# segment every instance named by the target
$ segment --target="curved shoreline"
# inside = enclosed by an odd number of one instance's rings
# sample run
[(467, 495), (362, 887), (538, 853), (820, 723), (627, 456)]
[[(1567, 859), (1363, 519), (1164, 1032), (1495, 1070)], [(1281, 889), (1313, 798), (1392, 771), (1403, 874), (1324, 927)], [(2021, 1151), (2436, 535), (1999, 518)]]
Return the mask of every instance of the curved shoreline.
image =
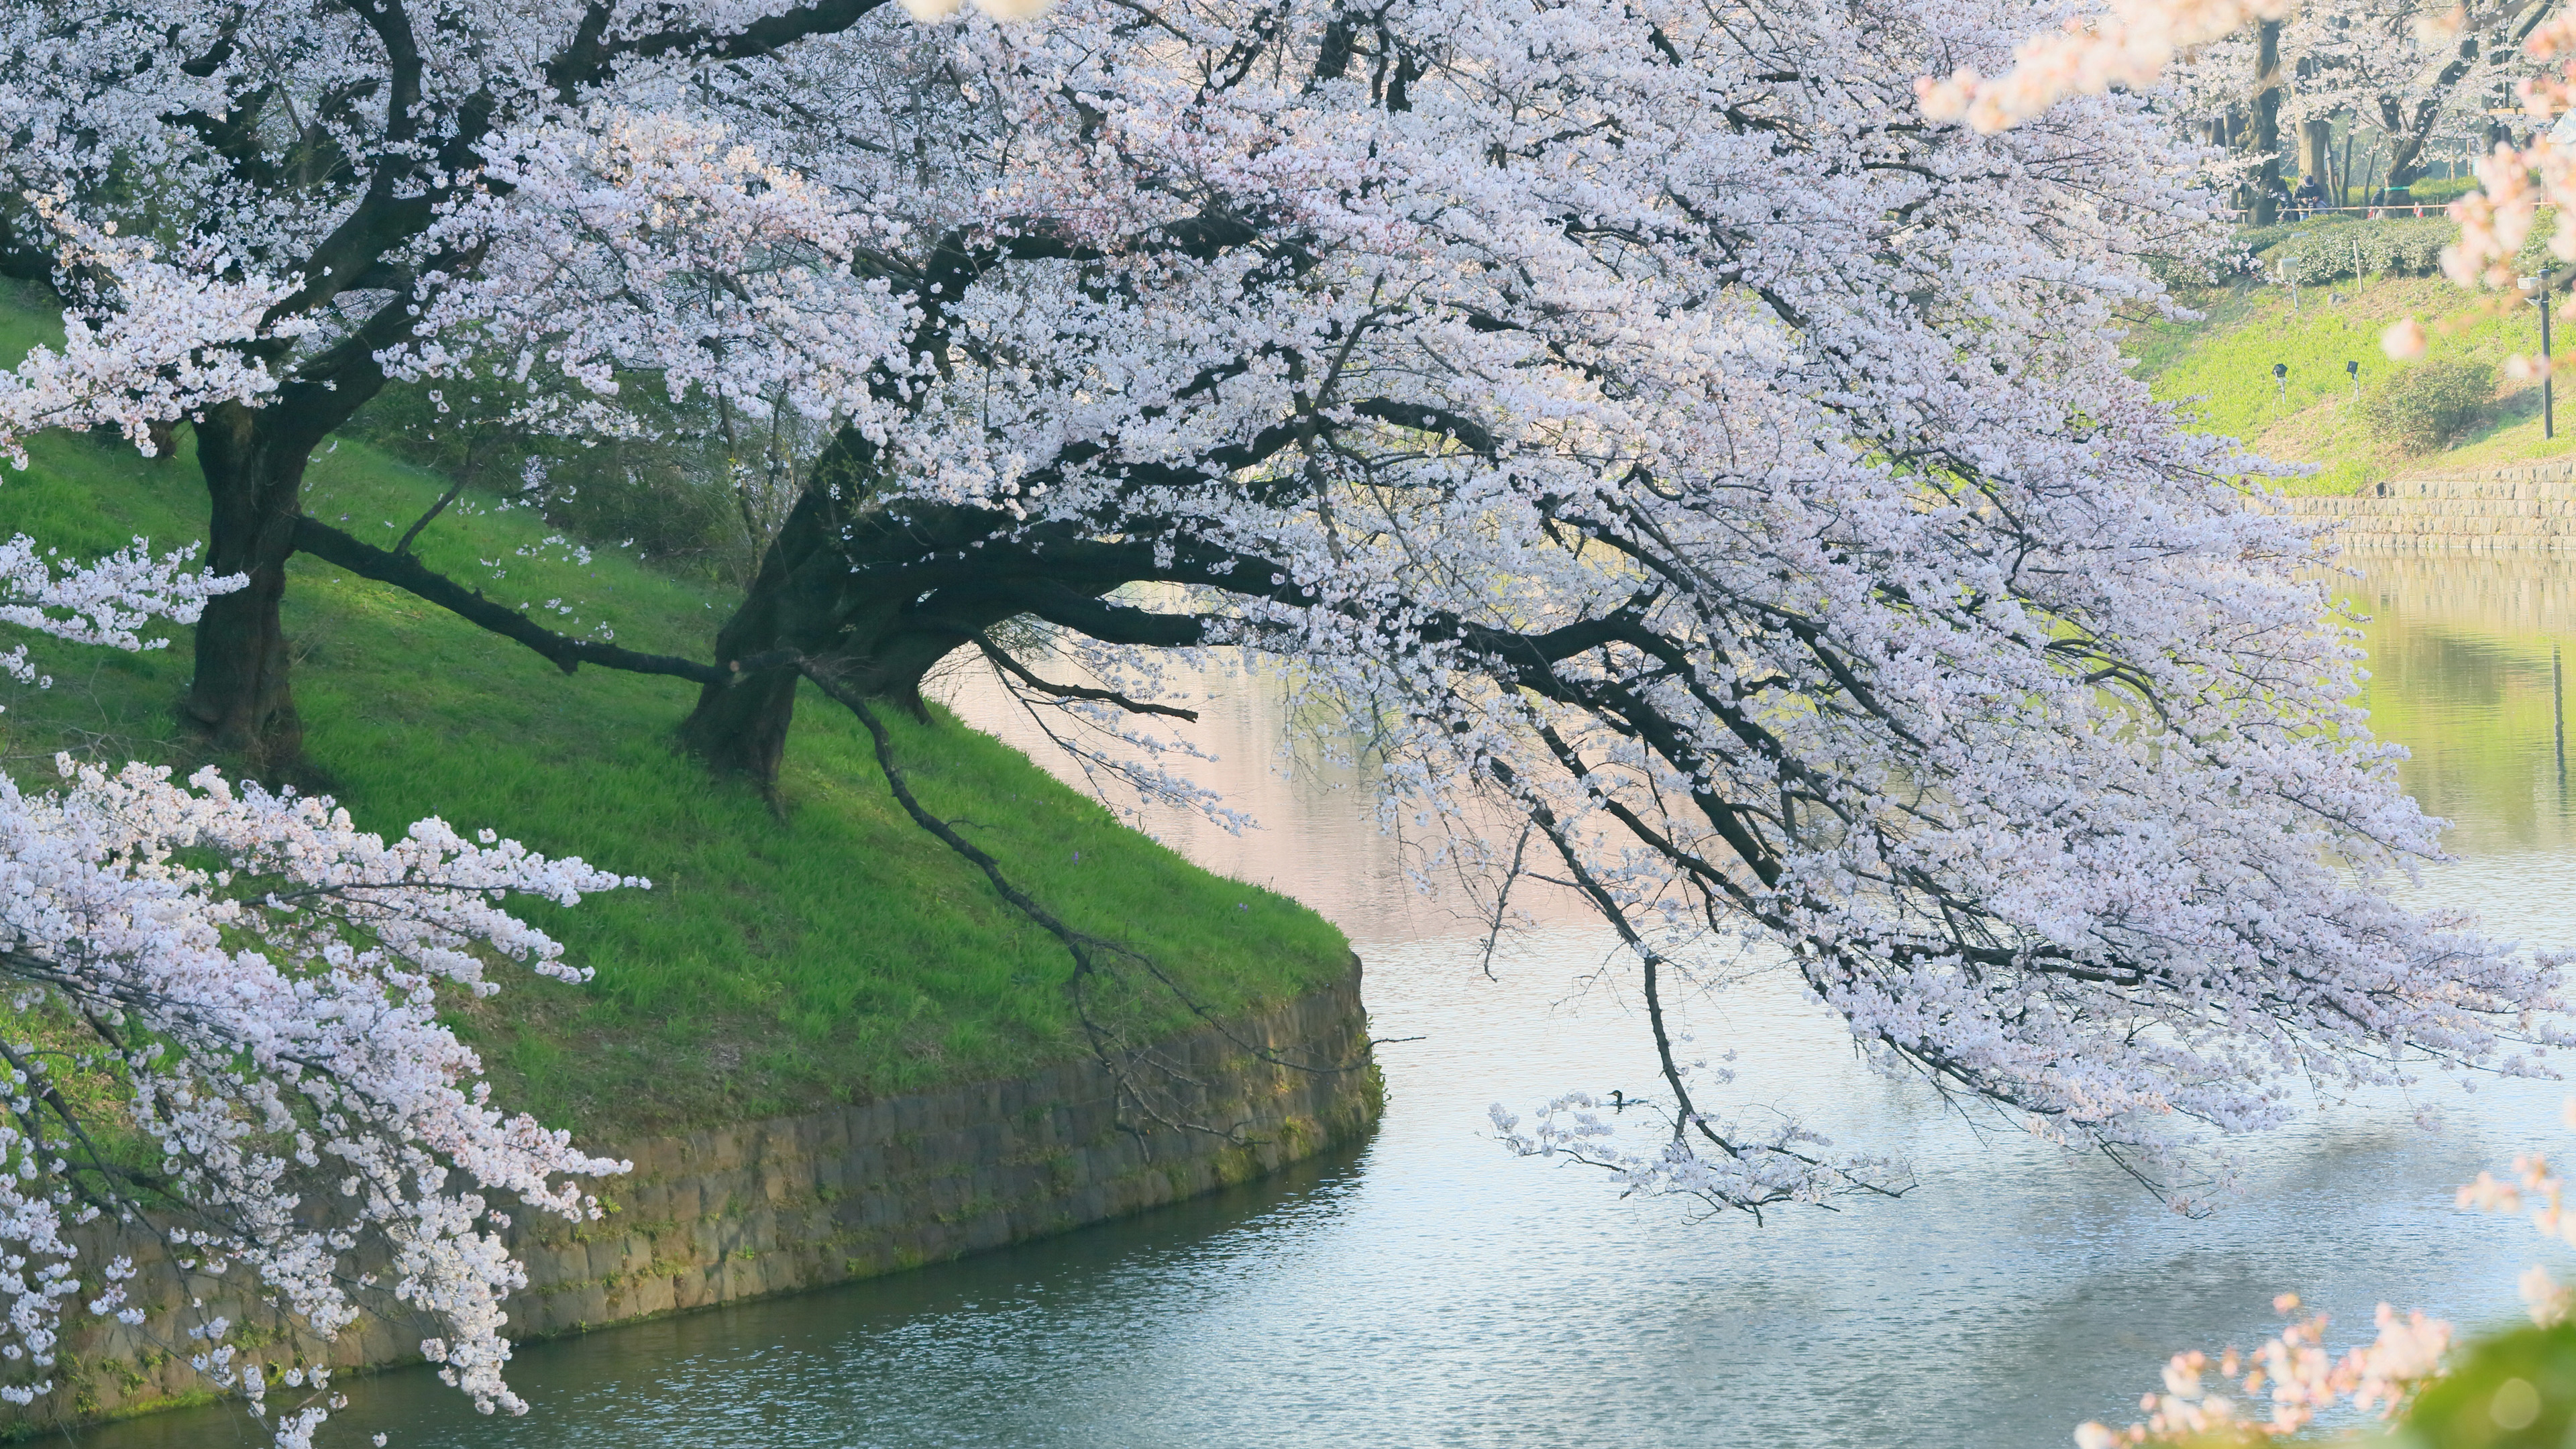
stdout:
[[(507, 1303), (514, 1340), (536, 1339), (877, 1276), (1071, 1230), (1247, 1181), (1367, 1133), (1383, 1110), (1382, 1079), (1371, 1058), (1357, 957), (1341, 979), (1281, 1005), (1166, 1040), (1155, 1053), (1180, 1085), (1173, 1108), (1193, 1120), (1242, 1125), (1231, 1137), (1165, 1127), (1127, 1109), (1107, 1069), (1088, 1057), (1017, 1077), (956, 1086), (828, 1111), (644, 1140), (607, 1152), (634, 1160), (634, 1173), (601, 1184), (602, 1220), (577, 1226), (553, 1218), (520, 1226), (513, 1241), (530, 1283)], [(54, 1393), (0, 1416), (0, 1432), (26, 1434), (204, 1400), (202, 1379), (122, 1323), (67, 1318)], [(273, 1370), (306, 1363), (360, 1371), (418, 1362), (421, 1332), (374, 1317), (329, 1343), (299, 1332), (252, 1305), (235, 1340)], [(186, 1291), (157, 1246), (134, 1234), (82, 1234), (84, 1257), (132, 1256), (141, 1272), (129, 1291), (159, 1321)], [(1345, 1070), (1313, 1071), (1285, 1063), (1354, 1063)]]

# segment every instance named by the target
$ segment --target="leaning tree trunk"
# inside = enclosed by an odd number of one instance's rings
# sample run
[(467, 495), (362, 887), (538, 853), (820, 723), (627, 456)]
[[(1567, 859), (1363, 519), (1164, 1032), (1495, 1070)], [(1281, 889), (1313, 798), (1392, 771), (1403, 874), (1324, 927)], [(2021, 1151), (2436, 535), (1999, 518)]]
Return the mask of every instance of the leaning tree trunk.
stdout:
[(241, 752), (263, 767), (291, 763), (300, 752), (301, 732), (290, 689), (288, 652), (279, 614), (310, 443), (287, 437), (262, 412), (236, 405), (211, 408), (196, 428), (199, 459), (211, 500), (207, 565), (216, 574), (246, 574), (248, 586), (210, 600), (195, 632), (195, 676), (186, 705), (222, 748)]
[(844, 497), (820, 485), (807, 490), (768, 551), (746, 600), (720, 630), (715, 647), (719, 681), (707, 685), (680, 731), (683, 744), (718, 773), (747, 777), (766, 790), (776, 784), (801, 676), (811, 669), (845, 692), (882, 700), (926, 718), (921, 684), (938, 662), (1003, 621), (1028, 613), (1049, 618), (1152, 572), (1151, 548), (1086, 545), (1057, 537), (1032, 537), (1010, 516), (971, 507), (932, 505), (892, 512), (844, 507)]
[(718, 633), (719, 667), (729, 671), (725, 680), (702, 687), (701, 697), (679, 731), (684, 746), (718, 773), (745, 776), (765, 788), (775, 783), (790, 726), (800, 674), (795, 667), (739, 669), (739, 659), (786, 645), (770, 601), (754, 595)]
[(706, 686), (680, 731), (682, 743), (717, 772), (747, 777), (766, 789), (776, 784), (800, 679), (809, 670), (843, 693), (885, 700), (923, 716), (922, 682), (939, 661), (1006, 620), (1029, 614), (1122, 643), (1195, 642), (1199, 625), (1154, 623), (1132, 639), (1136, 625), (1097, 603), (1126, 583), (1162, 576), (1170, 561), (1148, 543), (1091, 539), (1083, 527), (1066, 522), (1032, 526), (1007, 513), (967, 505), (912, 502), (875, 507), (877, 450), (853, 431), (831, 446), (768, 551), (745, 600), (717, 635), (714, 662), (721, 676)]
[(768, 547), (745, 600), (721, 628), (715, 642), (715, 661), (725, 678), (703, 687), (698, 703), (680, 728), (681, 743), (719, 773), (746, 776), (765, 788), (775, 783), (790, 726), (800, 674), (795, 662), (744, 667), (744, 662), (784, 652), (817, 656), (831, 651), (841, 632), (836, 608), (849, 568), (842, 544), (849, 517), (843, 496), (852, 494), (859, 463), (873, 463), (874, 448), (847, 432), (818, 461), (814, 477)]
[[(2429, 169), (2425, 163), (2427, 147), (2441, 115), (2443, 103), (2448, 94), (2472, 69), (2478, 50), (2475, 36), (2463, 37), (2456, 57), (2435, 77), (2434, 93), (2419, 100), (2415, 111), (2404, 126), (2390, 126), (2392, 146), (2388, 172), (2388, 187), (2393, 192), (2407, 189)], [(2383, 102), (2383, 114), (2394, 120), (2398, 114), (2394, 104)]]
[[(832, 489), (818, 484), (805, 492), (772, 544), (742, 605), (720, 629), (714, 650), (721, 679), (706, 686), (680, 731), (683, 744), (718, 773), (745, 776), (767, 790), (777, 780), (803, 668), (817, 665), (849, 689), (922, 714), (921, 681), (938, 660), (985, 628), (1019, 611), (1003, 588), (975, 578), (961, 582), (936, 560), (963, 554), (961, 539), (981, 536), (968, 510), (932, 510), (932, 520), (851, 514)], [(939, 603), (929, 616), (910, 608), (926, 583)], [(1003, 549), (978, 563), (1000, 571), (1010, 566)]]

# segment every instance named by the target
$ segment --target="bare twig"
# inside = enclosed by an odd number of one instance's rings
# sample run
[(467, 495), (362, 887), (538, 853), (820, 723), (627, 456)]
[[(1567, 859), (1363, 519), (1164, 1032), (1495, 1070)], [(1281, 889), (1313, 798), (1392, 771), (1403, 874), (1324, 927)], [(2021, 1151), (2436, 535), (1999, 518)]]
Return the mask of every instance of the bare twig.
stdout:
[(991, 642), (985, 634), (977, 633), (974, 640), (981, 652), (998, 667), (1017, 677), (1033, 688), (1058, 697), (1106, 702), (1133, 713), (1166, 716), (1194, 723), (1200, 718), (1196, 711), (1131, 698), (1117, 691), (1048, 682), (1036, 675), (1020, 662)]

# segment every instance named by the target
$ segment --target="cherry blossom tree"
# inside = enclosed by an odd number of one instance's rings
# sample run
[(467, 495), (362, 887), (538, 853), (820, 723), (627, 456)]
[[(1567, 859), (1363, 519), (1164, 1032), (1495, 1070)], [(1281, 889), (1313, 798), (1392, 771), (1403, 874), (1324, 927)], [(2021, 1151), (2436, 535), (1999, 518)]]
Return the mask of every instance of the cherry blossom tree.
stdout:
[[(1037, 684), (991, 630), (1030, 618), (1104, 646), (1252, 648), (1289, 658), (1308, 688), (1378, 720), (1386, 782), (1472, 872), (1542, 871), (1588, 897), (1630, 945), (1665, 1077), (1673, 1136), (1643, 1155), (1618, 1147), (1579, 1099), (1501, 1128), (1521, 1149), (1599, 1161), (1638, 1185), (1750, 1209), (1902, 1180), (1787, 1129), (1734, 1128), (1705, 1111), (1670, 1012), (1751, 939), (1767, 943), (1873, 1054), (2181, 1191), (2185, 1141), (2283, 1121), (2302, 1086), (2398, 1081), (2428, 1064), (2535, 1069), (2555, 974), (2386, 899), (2391, 876), (2438, 849), (2350, 700), (2358, 652), (2307, 571), (2323, 556), (2309, 531), (2241, 506), (2238, 457), (2185, 432), (2126, 375), (2114, 345), (2121, 309), (2158, 305), (2143, 259), (2204, 235), (2160, 123), (2127, 98), (2069, 102), (1992, 132), (1925, 122), (1914, 77), (1947, 68), (1960, 112), (1975, 99), (1956, 62), (2001, 58), (2015, 19), (1967, 7), (1891, 6), (1736, 24), (1682, 7), (1163, 8), (1150, 61), (1118, 43), (1137, 11), (1066, 3), (1026, 30), (967, 24), (945, 65), (1010, 124), (1005, 143), (951, 152), (980, 203), (891, 271), (915, 309), (906, 350), (939, 374), (876, 383), (904, 405), (838, 440), (718, 649), (688, 736), (713, 759), (758, 774), (775, 767), (801, 676), (865, 717), (960, 645)], [(1106, 945), (1050, 918), (1084, 974), (1105, 969)], [(1152, 707), (1113, 679), (1090, 703)]]
[[(906, 156), (847, 151), (832, 194), (756, 158), (773, 133), (731, 133), (724, 97), (743, 71), (867, 21), (879, 0), (552, 5), (396, 0), (282, 6), (233, 0), (38, 0), (0, 15), (0, 272), (52, 286), (70, 310), (72, 346), (22, 377), (0, 435), (55, 421), (86, 395), (111, 418), (189, 416), (210, 499), (209, 563), (250, 583), (212, 603), (198, 629), (190, 711), (227, 747), (286, 762), (299, 739), (278, 615), (286, 560), (298, 546), (301, 474), (312, 451), (395, 374), (483, 369), (608, 393), (618, 368), (649, 364), (675, 389), (699, 384), (750, 402), (865, 412), (864, 378), (897, 336), (884, 284), (849, 267), (854, 250), (884, 242), (881, 226), (847, 199), (909, 174)], [(580, 312), (543, 314), (544, 348), (523, 346), (535, 300), (562, 300), (553, 279), (574, 274), (605, 290)], [(815, 63), (842, 81), (872, 64), (863, 48)], [(686, 117), (663, 104), (683, 96), (713, 103)]]
[[(2232, 34), (2195, 47), (2156, 84), (2185, 114), (2204, 121), (2212, 140), (2236, 139), (2260, 191), (2277, 196), (2283, 137), (2295, 133), (2298, 170), (2340, 184), (2374, 178), (2383, 191), (2401, 190), (2424, 176), (2437, 147), (2464, 145), (2474, 151), (2509, 128), (2493, 113), (2511, 106), (2514, 86), (2542, 68), (2524, 43), (2556, 8), (2555, 0), (2523, 0), (2470, 7), (2405, 0), (2346, 0), (2300, 6), (2284, 17), (2261, 18)], [(2339, 164), (2332, 140), (2338, 121), (2346, 128), (2345, 152)], [(2351, 149), (2357, 144), (2369, 161), (2356, 170)], [(2257, 206), (2253, 220), (2270, 222), (2269, 209)]]
[[(1032, 22), (965, 12), (929, 29), (858, 4), (247, 9), (165, 0), (82, 21), (13, 22), (30, 81), (21, 248), (75, 289), (89, 236), (219, 235), (224, 285), (278, 297), (228, 349), (256, 374), (209, 376), (198, 443), (216, 501), (215, 565), (250, 575), (234, 613), (199, 630), (198, 710), (225, 738), (292, 741), (273, 604), (293, 549), (411, 590), (542, 654), (696, 682), (684, 739), (717, 767), (769, 778), (807, 682), (867, 723), (904, 807), (1068, 948), (1076, 997), (1155, 969), (1034, 900), (909, 790), (874, 711), (909, 704), (935, 661), (973, 647), (1025, 688), (1094, 711), (1172, 712), (1134, 679), (1052, 684), (1005, 631), (1035, 622), (1104, 652), (1244, 648), (1293, 660), (1303, 688), (1377, 720), (1384, 783), (1470, 873), (1550, 875), (1591, 901), (1630, 947), (1664, 1075), (1670, 1138), (1642, 1155), (1606, 1139), (1578, 1099), (1502, 1129), (1523, 1149), (1599, 1161), (1638, 1185), (1747, 1209), (1898, 1183), (1895, 1169), (1707, 1112), (1673, 1013), (1755, 945), (1838, 1013), (1869, 1054), (2183, 1193), (2199, 1140), (2283, 1121), (2296, 1095), (2458, 1069), (2542, 1070), (2555, 973), (2386, 894), (2437, 842), (2353, 705), (2358, 650), (2308, 571), (2325, 556), (2308, 526), (2243, 508), (2244, 458), (2186, 432), (2124, 370), (2121, 322), (2163, 305), (2146, 261), (2218, 242), (2163, 122), (2132, 94), (2182, 50), (2284, 6), (2129, 4), (2087, 32), (2025, 43), (2024, 11), (1974, 0), (1866, 0), (1852, 6), (1067, 0)], [(646, 385), (828, 419), (834, 432), (746, 597), (704, 662), (570, 639), (295, 511), (301, 456), (387, 375), (507, 377), (561, 427), (618, 427), (621, 389)], [(127, 296), (111, 274), (93, 284), (103, 333)]]
[[(2423, 173), (2425, 147), (2439, 135), (2499, 140), (2498, 102), (2533, 98), (2550, 60), (2564, 50), (2567, 21), (2555, 0), (2500, 0), (2487, 4), (2428, 5), (2414, 0), (2352, 0), (2303, 4), (2290, 0), (2120, 0), (2097, 13), (2072, 17), (2061, 30), (2024, 39), (2004, 74), (1988, 77), (1972, 65), (1921, 84), (1928, 113), (1992, 131), (2038, 114), (2065, 96), (2121, 88), (2148, 92), (2175, 83), (2205, 104), (2250, 73), (2256, 87), (2278, 86), (2285, 94), (2284, 118), (2310, 124), (2340, 117), (2376, 133), (2389, 150), (2387, 185), (2401, 188)], [(2530, 113), (2535, 121), (2559, 114), (2544, 82)]]
[(2284, 118), (2303, 123), (2342, 117), (2373, 136), (2386, 153), (2382, 184), (2390, 191), (2406, 187), (2425, 173), (2428, 147), (2438, 140), (2483, 143), (2500, 128), (2492, 112), (2511, 100), (2514, 87), (2541, 68), (2524, 43), (2557, 8), (2554, 0), (2523, 0), (2472, 7), (2419, 4), (2406, 0), (2377, 0), (2373, 3), (2306, 6), (2285, 31), (2283, 52), (2298, 75)]
[[(2119, 0), (2110, 9), (2017, 45), (2009, 68), (1993, 76), (1965, 64), (1946, 76), (1924, 76), (1916, 85), (1926, 116), (1993, 133), (2037, 116), (2067, 97), (2153, 87), (2189, 47), (2221, 43), (2248, 25), (2275, 23), (2296, 12), (2289, 0)], [(2476, 167), (2482, 190), (2453, 201), (2447, 212), (2461, 227), (2460, 241), (2444, 253), (2444, 270), (2461, 286), (2508, 289), (2517, 282), (2516, 255), (2547, 205), (2557, 212), (2551, 250), (2562, 260), (2576, 261), (2576, 147), (2554, 134), (2576, 104), (2576, 17), (2563, 10), (2541, 7), (2487, 13), (2508, 18), (2502, 33), (2519, 36), (2520, 62), (2539, 67), (2512, 86), (2533, 131), (2524, 143), (2498, 136)], [(2382, 344), (2393, 358), (2419, 357), (2425, 345), (2424, 328), (2408, 317), (2389, 327)], [(2447, 33), (2464, 48), (2478, 15), (2464, 8), (2419, 33), (2437, 39)], [(2491, 35), (2484, 55), (2500, 64)]]

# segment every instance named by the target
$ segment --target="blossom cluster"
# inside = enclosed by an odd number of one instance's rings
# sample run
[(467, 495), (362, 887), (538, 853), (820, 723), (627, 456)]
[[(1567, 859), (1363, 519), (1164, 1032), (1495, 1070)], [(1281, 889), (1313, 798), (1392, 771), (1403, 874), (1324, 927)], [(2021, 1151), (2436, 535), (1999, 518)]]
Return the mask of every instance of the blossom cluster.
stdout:
[[(2542, 1154), (2532, 1153), (2515, 1157), (2510, 1182), (2485, 1171), (2457, 1192), (2460, 1207), (2495, 1213), (2527, 1213), (2532, 1225), (2543, 1235), (2576, 1247), (2576, 1213), (2568, 1209), (2565, 1183)], [(2558, 1281), (2543, 1265), (2532, 1265), (2521, 1278), (2519, 1288), (2534, 1322), (2544, 1327), (2569, 1321), (2576, 1313), (2576, 1290)], [(2569, 1125), (2576, 1128), (2576, 1098), (2566, 1108)]]
[[(157, 618), (188, 625), (197, 621), (208, 599), (241, 586), (239, 576), (219, 577), (188, 569), (198, 551), (192, 546), (154, 557), (146, 538), (83, 565), (66, 565), (23, 533), (0, 543), (0, 620), (63, 640), (136, 652), (167, 647), (167, 638), (146, 639), (139, 632)], [(0, 670), (23, 683), (41, 678), (26, 644), (0, 654)]]
[[(2376, 1312), (2377, 1338), (2337, 1357), (2324, 1346), (2329, 1319), (2321, 1314), (2298, 1319), (2249, 1354), (2229, 1349), (2215, 1359), (2197, 1349), (2175, 1355), (2163, 1369), (2163, 1392), (2141, 1396), (2144, 1420), (2118, 1432), (2098, 1422), (2084, 1423), (2073, 1434), (2079, 1449), (2114, 1449), (2118, 1446), (2217, 1438), (2221, 1442), (2294, 1436), (2340, 1405), (2389, 1418), (2403, 1408), (2416, 1390), (2439, 1374), (2453, 1334), (2450, 1325), (2417, 1312), (2402, 1315), (2383, 1303)], [(2300, 1307), (2296, 1294), (2284, 1294), (2275, 1300), (2276, 1311), (2292, 1313)]]
[[(470, 842), (432, 818), (393, 842), (356, 829), (328, 800), (233, 786), (209, 769), (180, 784), (164, 769), (132, 764), (114, 772), (62, 758), (62, 788), (37, 796), (0, 780), (0, 972), (70, 1010), (90, 1032), (85, 1065), (122, 1078), (120, 1112), (161, 1154), (151, 1197), (109, 1193), (103, 1206), (162, 1231), (192, 1273), (235, 1275), (327, 1339), (357, 1321), (370, 1274), (350, 1267), (362, 1249), (384, 1254), (383, 1292), (444, 1325), (443, 1371), (481, 1403), (523, 1408), (503, 1381), (502, 1299), (525, 1278), (501, 1242), (508, 1204), (583, 1219), (597, 1207), (572, 1179), (623, 1169), (572, 1147), (566, 1134), (490, 1106), (476, 1059), (437, 1018), (442, 988), (489, 995), (486, 954), (574, 980), (557, 943), (500, 909), (500, 897), (519, 892), (559, 902), (638, 882), (489, 838)], [(27, 1274), (1, 1355), (50, 1366), (60, 1299), (85, 1290), (63, 1230), (103, 1205), (83, 1177), (107, 1171), (88, 1123), (55, 1092), (32, 1042), (6, 1045), (16, 1095), (0, 1144), (20, 1169), (0, 1185), (0, 1228)], [(176, 1326), (200, 1343), (191, 1357), (219, 1383), (261, 1400), (263, 1372), (225, 1344), (227, 1326), (211, 1319)], [(87, 1284), (94, 1313), (122, 1306), (112, 1278)], [(51, 1386), (42, 1379), (1, 1390), (21, 1403)]]
[[(2160, 1443), (2272, 1443), (2297, 1435), (2340, 1406), (2393, 1419), (2415, 1404), (2424, 1387), (2452, 1372), (2453, 1326), (2417, 1311), (2402, 1314), (2384, 1302), (2376, 1310), (2377, 1337), (2338, 1356), (2325, 1348), (2326, 1316), (2300, 1317), (2250, 1354), (2231, 1348), (2215, 1358), (2199, 1350), (2175, 1354), (2163, 1370), (2163, 1390), (2141, 1396), (2143, 1420), (2117, 1431), (2098, 1421), (2079, 1425), (2073, 1436), (2080, 1449), (2106, 1449)], [(2566, 1182), (2539, 1153), (2516, 1156), (2508, 1179), (2483, 1171), (2455, 1193), (2459, 1209), (2526, 1216), (2543, 1236), (2576, 1246), (2576, 1213), (2568, 1210)], [(2566, 1323), (2576, 1311), (2576, 1293), (2538, 1264), (2525, 1271), (2518, 1285), (2534, 1323), (2544, 1328)], [(2275, 1310), (2290, 1315), (2301, 1308), (2296, 1294), (2277, 1297)], [(2566, 1107), (2567, 1124), (2576, 1128), (2576, 1097)], [(2477, 1410), (2487, 1410), (2492, 1400), (2480, 1397)]]
[(65, 341), (60, 349), (39, 343), (0, 377), (0, 455), (25, 468), (24, 439), (39, 430), (114, 426), (149, 456), (155, 449), (151, 425), (186, 416), (216, 402), (262, 400), (278, 386), (275, 374), (240, 344), (290, 338), (310, 329), (298, 318), (273, 323), (267, 314), (291, 289), (242, 270), (217, 242), (203, 239), (168, 255), (152, 240), (117, 236), (114, 221), (92, 225), (51, 198), (33, 197), (35, 213), (60, 235), (56, 259), (79, 301), (63, 314)]
[(2032, 119), (2068, 97), (2157, 88), (2177, 60), (2195, 48), (2223, 38), (2257, 20), (2280, 19), (2294, 12), (2294, 0), (2119, 0), (2098, 14), (2067, 19), (2060, 30), (2031, 37), (2015, 48), (2009, 69), (1991, 78), (1968, 65), (1943, 78), (1924, 77), (1917, 82), (1917, 93), (1927, 120), (1963, 123), (1989, 133)]
[[(360, 830), (330, 801), (133, 763), (113, 771), (57, 757), (58, 788), (36, 794), (0, 777), (0, 972), (13, 1006), (0, 1031), (0, 1245), (5, 1245), (0, 1397), (23, 1405), (52, 1390), (66, 1313), (123, 1319), (274, 1419), (279, 1444), (302, 1446), (339, 1402), (323, 1369), (262, 1363), (237, 1344), (238, 1325), (191, 1293), (184, 1309), (157, 1317), (131, 1297), (133, 1260), (88, 1260), (73, 1229), (106, 1218), (160, 1240), (183, 1284), (275, 1306), (326, 1340), (367, 1314), (398, 1308), (438, 1325), (422, 1351), (483, 1407), (525, 1410), (503, 1378), (507, 1296), (526, 1282), (502, 1235), (516, 1210), (587, 1219), (599, 1208), (580, 1183), (626, 1166), (574, 1148), (568, 1134), (492, 1106), (477, 1059), (438, 1017), (443, 1001), (497, 992), (487, 963), (510, 961), (561, 980), (587, 979), (553, 940), (503, 909), (512, 894), (575, 905), (587, 893), (647, 883), (424, 819), (395, 841)], [(242, 580), (187, 572), (193, 550), (153, 557), (144, 541), (85, 566), (64, 566), (23, 536), (0, 545), (0, 619), (64, 640), (131, 650), (156, 646), (138, 633), (156, 617), (183, 623)], [(282, 1385), (303, 1401), (269, 1411), (268, 1396)], [(6, 658), (13, 672), (33, 672), (22, 647)]]
[[(883, 280), (852, 276), (853, 252), (888, 238), (883, 220), (765, 157), (720, 120), (611, 109), (552, 119), (496, 143), (479, 191), (434, 233), (446, 247), (479, 258), (476, 272), (439, 288), (409, 355), (388, 355), (397, 371), (430, 374), (469, 367), (476, 351), (492, 351), (491, 367), (523, 384), (539, 367), (598, 398), (614, 397), (622, 374), (647, 373), (679, 400), (695, 389), (759, 408), (787, 405), (809, 416), (848, 418), (871, 407), (865, 380), (876, 368), (909, 368), (901, 347), (903, 312)], [(526, 411), (540, 417), (562, 397), (534, 391)]]

